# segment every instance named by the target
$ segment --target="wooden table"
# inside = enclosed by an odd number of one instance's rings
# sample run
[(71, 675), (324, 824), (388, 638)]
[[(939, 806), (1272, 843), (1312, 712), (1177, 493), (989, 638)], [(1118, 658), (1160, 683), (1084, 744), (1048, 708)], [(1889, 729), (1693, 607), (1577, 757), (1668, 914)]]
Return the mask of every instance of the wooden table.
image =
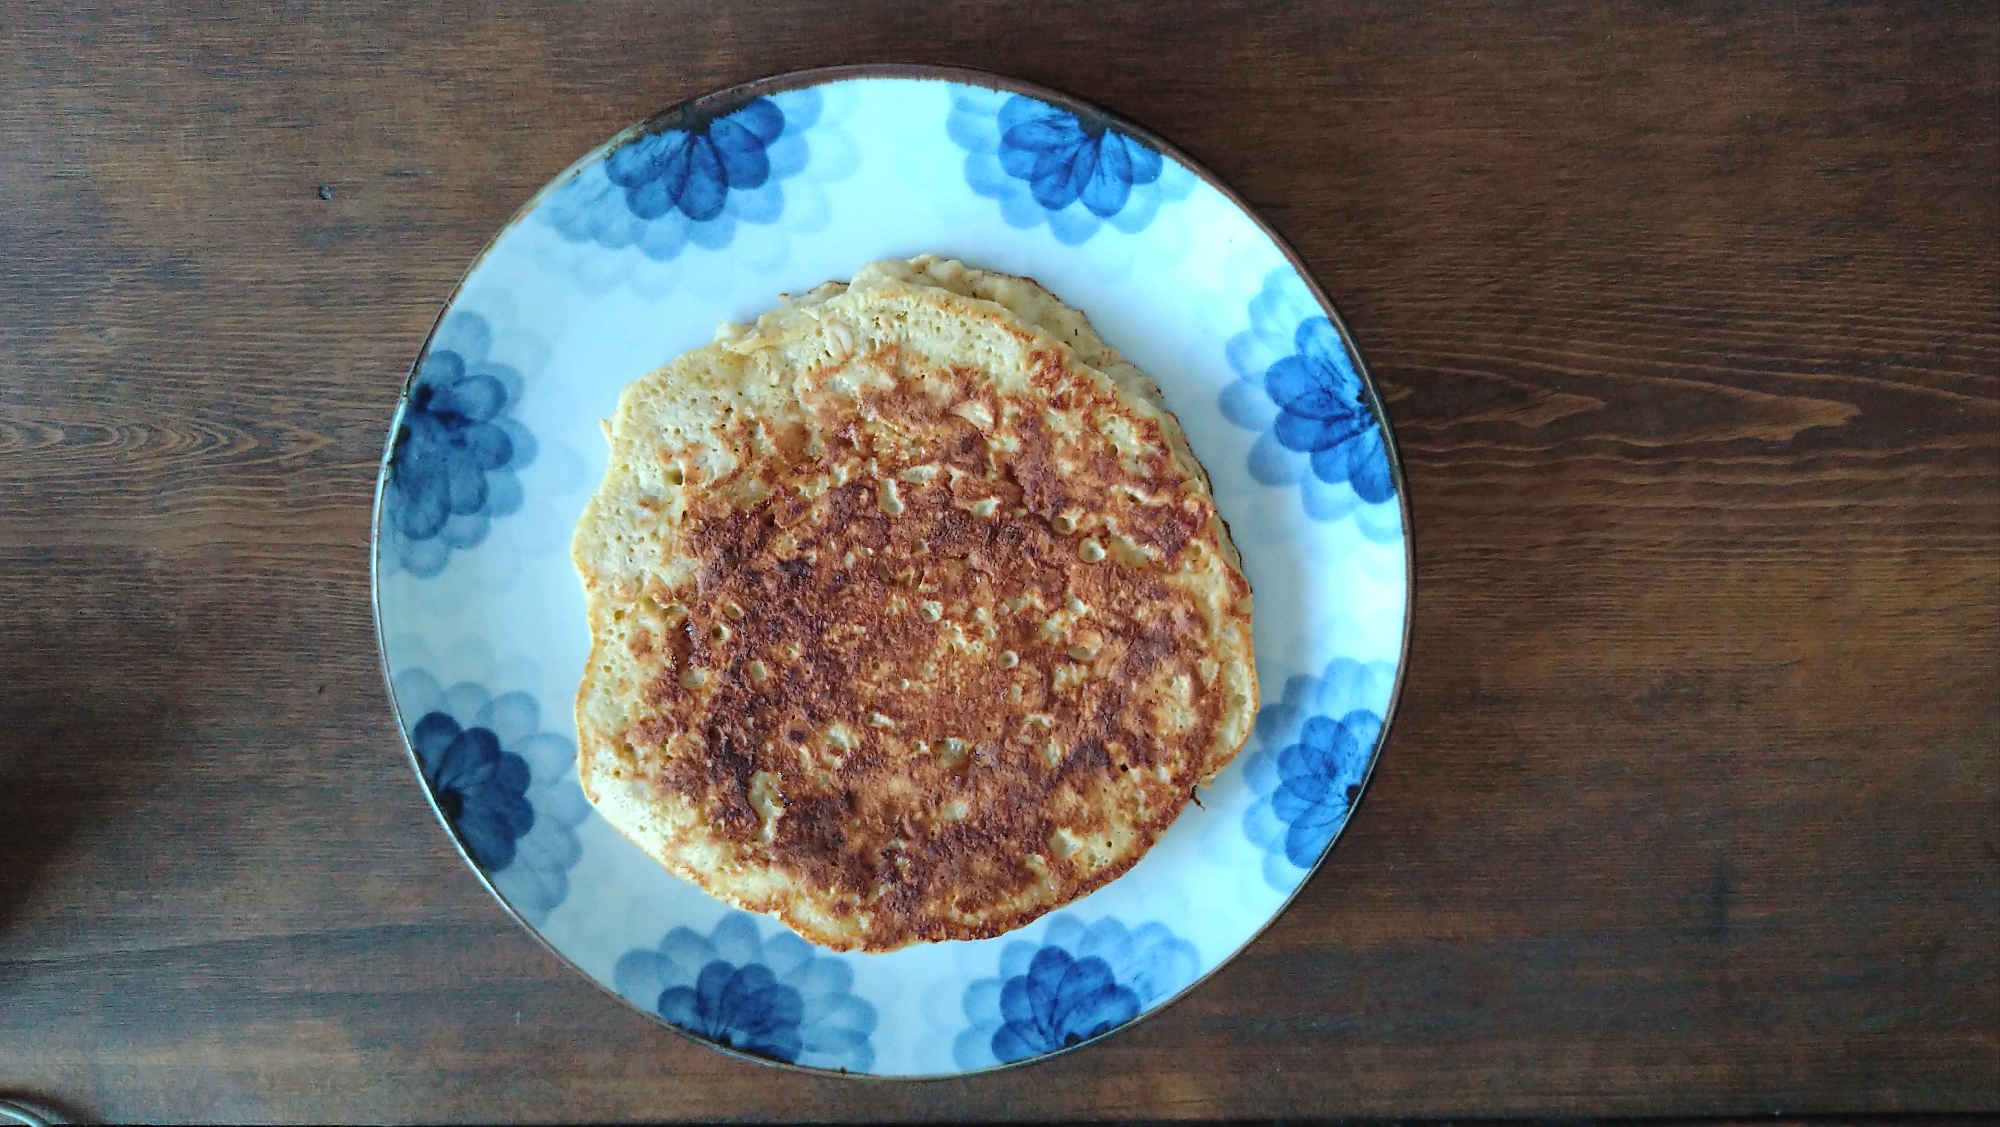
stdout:
[[(9, 6), (0, 17), (0, 1084), (93, 1117), (189, 1119), (562, 1119), (812, 1114), (831, 1117), (1699, 1116), (2000, 1108), (2000, 18), (1992, 4), (1601, 5), (673, 3), (225, 6), (192, 0), (131, 10)], [(1414, 507), (1418, 596), (1408, 686), (1374, 786), (1335, 856), (1267, 935), (1170, 1012), (1085, 1053), (984, 1079), (918, 1084), (842, 1083), (739, 1063), (648, 1024), (559, 964), (488, 899), (426, 811), (385, 705), (370, 619), (367, 538), (376, 464), (403, 373), (462, 268), (511, 212), (572, 158), (643, 114), (712, 88), (792, 68), (871, 59), (974, 64), (1065, 89), (1158, 129), (1235, 185), (1295, 244), (1345, 312), (1387, 391)]]

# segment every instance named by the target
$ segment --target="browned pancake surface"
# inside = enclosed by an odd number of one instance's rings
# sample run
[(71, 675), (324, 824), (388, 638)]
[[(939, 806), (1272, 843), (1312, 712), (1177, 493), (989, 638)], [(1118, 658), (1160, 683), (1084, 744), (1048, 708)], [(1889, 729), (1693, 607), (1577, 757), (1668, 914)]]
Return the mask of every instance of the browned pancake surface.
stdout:
[[(784, 348), (736, 345), (775, 368), (773, 407), (731, 414), (699, 438), (704, 457), (675, 446), (686, 426), (614, 429), (614, 435), (648, 434), (664, 485), (617, 485), (615, 472), (578, 541), (592, 602), (594, 653), (578, 708), (585, 789), (618, 827), (676, 871), (742, 907), (774, 913), (811, 939), (833, 947), (889, 950), (914, 941), (983, 938), (1008, 931), (1126, 872), (1240, 745), (1255, 703), (1248, 651), (1248, 587), (1232, 565), (1212, 501), (1170, 421), (1052, 339), (985, 301), (945, 300), (945, 312), (977, 321), (986, 365), (1014, 356), (1007, 378), (953, 360), (953, 349), (907, 347), (893, 319), (867, 319), (905, 296), (878, 292), (850, 306), (824, 301), (807, 331), (871, 343), (814, 368), (789, 357), (820, 355), (813, 339), (773, 332)], [(926, 317), (937, 314), (938, 294), (918, 293)], [(627, 514), (612, 532), (605, 511)]]

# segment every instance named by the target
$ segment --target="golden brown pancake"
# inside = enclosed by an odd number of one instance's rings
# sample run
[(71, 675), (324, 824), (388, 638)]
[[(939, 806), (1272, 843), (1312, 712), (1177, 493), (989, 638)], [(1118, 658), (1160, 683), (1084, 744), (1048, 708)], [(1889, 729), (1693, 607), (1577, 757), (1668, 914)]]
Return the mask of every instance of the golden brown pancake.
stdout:
[(1126, 872), (1245, 741), (1256, 708), (1248, 592), (1199, 466), (1150, 382), (1103, 344), (1080, 317), (1031, 282), (929, 258), (872, 264), (846, 286), (826, 284), (627, 387), (610, 427), (611, 468), (580, 522), (573, 552), (586, 589), (593, 648), (577, 703), (583, 789), (612, 823), (672, 871), (746, 910), (770, 913), (824, 947), (883, 951), (920, 941), (984, 938), (1012, 930)]

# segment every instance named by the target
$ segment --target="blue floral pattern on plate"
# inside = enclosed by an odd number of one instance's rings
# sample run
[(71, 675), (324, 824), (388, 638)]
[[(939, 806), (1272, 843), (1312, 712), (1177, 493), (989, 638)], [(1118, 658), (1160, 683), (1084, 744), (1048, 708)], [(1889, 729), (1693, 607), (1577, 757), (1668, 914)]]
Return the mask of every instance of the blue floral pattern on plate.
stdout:
[(399, 420), (390, 459), (382, 525), (389, 546), (384, 556), (418, 577), (431, 577), (443, 570), (453, 550), (472, 548), (485, 540), (493, 520), (519, 510), (524, 499), (516, 471), (534, 459), (537, 444), (527, 428), (508, 414), (519, 401), (523, 386), (521, 374), (510, 366), (489, 360), (493, 332), (486, 319), (470, 311), (455, 311), (444, 322), (423, 359)]
[(1344, 657), (1331, 663), (1320, 677), (1296, 676), (1287, 681), (1281, 700), (1260, 710), (1254, 733), (1261, 748), (1246, 759), (1246, 777), (1258, 798), (1244, 814), (1244, 831), (1251, 841), (1266, 850), (1265, 877), (1273, 887), (1286, 890), (1297, 885), (1345, 824), (1379, 741), (1395, 670), (1385, 663), (1365, 664)]
[(730, 244), (739, 223), (769, 225), (785, 212), (784, 182), (806, 168), (810, 153), (805, 135), (818, 118), (822, 103), (818, 90), (808, 89), (753, 100), (719, 117), (686, 112), (654, 124), (585, 169), (552, 194), (536, 215), (572, 242), (589, 242), (614, 250), (633, 246), (655, 261), (671, 261), (689, 245), (714, 250)]
[(574, 773), (575, 748), (568, 739), (540, 730), (541, 709), (532, 697), (519, 691), (492, 696), (480, 685), (465, 681), (446, 689), (421, 668), (398, 675), (395, 686), (422, 774), (438, 805), (469, 854), (515, 909), (532, 922), (540, 922), (568, 896), (567, 873), (582, 856), (575, 828), (590, 812)]
[(840, 958), (822, 955), (799, 937), (775, 927), (770, 939), (760, 939), (757, 923), (747, 914), (732, 911), (706, 937), (686, 927), (672, 928), (654, 949), (630, 950), (617, 961), (613, 979), (619, 995), (686, 1031), (713, 1043), (765, 1058), (830, 1069), (867, 1071), (875, 1060), (870, 1038), (878, 1022), (874, 1006), (852, 994), (853, 970)]
[(1382, 428), (1367, 395), (1364, 381), (1342, 334), (1291, 268), (1282, 266), (1272, 272), (1248, 307), (1250, 327), (1230, 340), (1227, 353), (1238, 380), (1224, 388), (1218, 401), (1224, 416), (1241, 427), (1262, 432), (1249, 457), (1248, 468), (1253, 478), (1267, 485), (1299, 485), (1304, 511), (1314, 520), (1331, 521), (1352, 515), (1367, 537), (1383, 543), (1401, 536), (1400, 513), (1395, 506), (1395, 485)]
[(1076, 1045), (1110, 1032), (1191, 984), (1201, 967), (1196, 948), (1157, 922), (1129, 930), (1115, 918), (1105, 918), (1087, 927), (1069, 914), (1053, 918), (1041, 943), (1011, 941), (1001, 952), (997, 976), (974, 981), (963, 996), (962, 1009), (971, 1025), (957, 1036), (952, 1052), (959, 1067), (970, 1069), (1023, 1060)]
[(1151, 223), (1163, 202), (1185, 198), (1194, 181), (1187, 169), (1093, 115), (1080, 115), (1026, 96), (984, 89), (962, 88), (955, 91), (946, 131), (967, 154), (964, 177), (975, 193), (999, 201), (1003, 218), (1010, 226), (1027, 229), (1046, 223), (1063, 245), (1081, 245), (1106, 225), (1129, 234), (1141, 231)]

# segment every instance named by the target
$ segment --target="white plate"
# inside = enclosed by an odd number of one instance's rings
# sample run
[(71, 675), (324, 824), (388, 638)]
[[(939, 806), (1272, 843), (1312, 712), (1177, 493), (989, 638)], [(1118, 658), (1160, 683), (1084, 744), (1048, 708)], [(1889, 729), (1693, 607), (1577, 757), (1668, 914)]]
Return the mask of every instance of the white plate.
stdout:
[[(804, 1067), (895, 1077), (959, 1075), (1047, 1055), (1089, 1041), (1171, 1001), (1235, 954), (1274, 918), (1329, 849), (1370, 772), (1396, 693), (1407, 632), (1410, 569), (1401, 481), (1378, 398), (1342, 325), (1289, 250), (1231, 193), (1156, 137), (1060, 95), (974, 72), (873, 66), (791, 74), (707, 96), (623, 132), (564, 172), (512, 220), (468, 271), (412, 371), (384, 458), (376, 509), (375, 610), (394, 705), (431, 798), (469, 861), (513, 913), (579, 971), (652, 1016), (723, 1048)], [(1036, 279), (1089, 316), (1104, 338), (1157, 380), (1208, 470), (1256, 597), (1254, 633), (1264, 704), (1250, 745), (1127, 876), (1005, 937), (864, 955), (819, 950), (770, 919), (740, 913), (667, 873), (593, 813), (575, 780), (573, 702), (588, 647), (581, 588), (567, 555), (572, 528), (607, 463), (600, 427), (625, 383), (711, 338), (718, 320), (751, 320), (778, 300), (881, 258), (928, 252)]]

